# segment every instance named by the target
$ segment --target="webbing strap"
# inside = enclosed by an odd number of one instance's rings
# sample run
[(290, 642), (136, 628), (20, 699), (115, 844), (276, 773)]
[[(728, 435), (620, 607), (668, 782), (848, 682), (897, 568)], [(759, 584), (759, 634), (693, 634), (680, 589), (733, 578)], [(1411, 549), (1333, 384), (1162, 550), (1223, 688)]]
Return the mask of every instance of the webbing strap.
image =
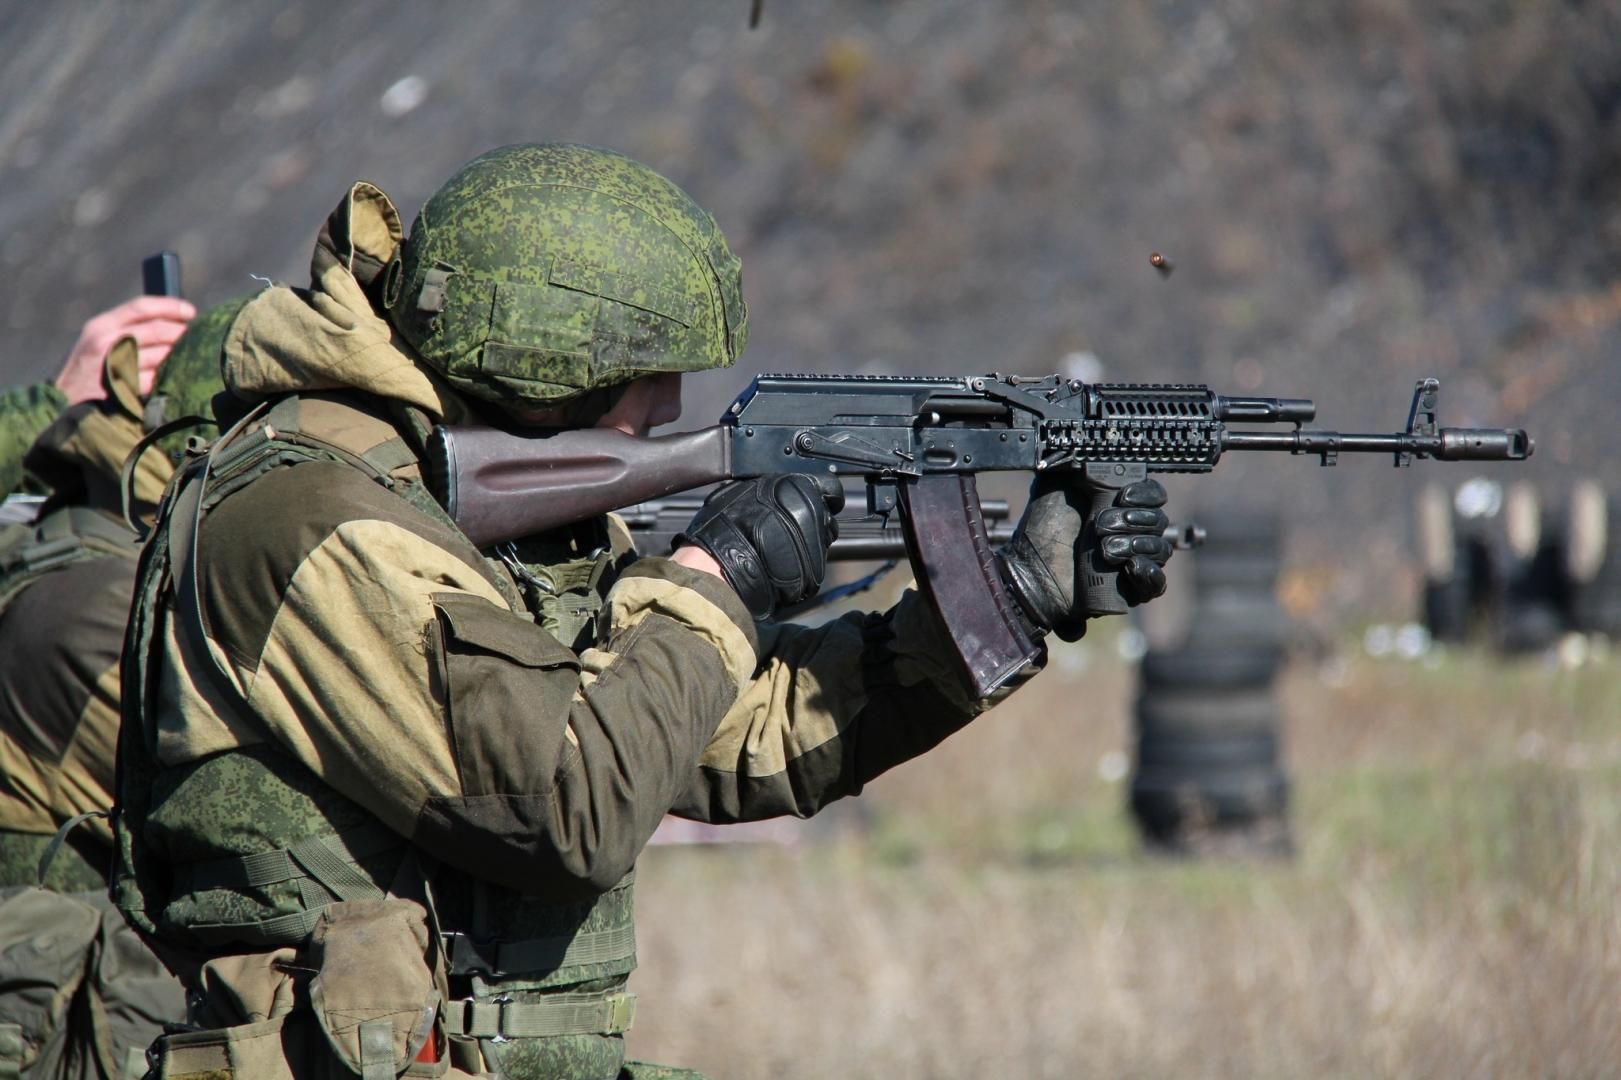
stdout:
[(297, 842), (285, 850), (316, 881), (342, 901), (383, 898), (383, 891), (325, 843), (321, 837), (311, 837)]
[(290, 913), (270, 918), (231, 923), (192, 924), (185, 927), (184, 933), (189, 938), (208, 946), (245, 943), (252, 945), (296, 945), (306, 939), (324, 913), (320, 908)]
[(635, 957), (636, 945), (633, 925), (626, 925), (608, 930), (583, 932), (572, 935), (493, 943), (478, 943), (461, 933), (445, 933), (444, 938), (450, 973), (456, 975), (473, 973), (502, 974), (549, 972), (578, 965), (620, 962)]
[(205, 425), (215, 426), (214, 421), (203, 416), (188, 416), (161, 425), (145, 434), (135, 445), (123, 462), (120, 474), (119, 487), (121, 511), (125, 524), (143, 540), (149, 531), (135, 516), (135, 476), (139, 462), (149, 448), (159, 440), (187, 428)]
[(24, 1041), (21, 1025), (13, 1023), (2, 1023), (0, 1027), (0, 1080), (16, 1080), (20, 1077), (24, 1051)]
[(187, 932), (206, 944), (236, 940), (275, 944), (295, 943), (308, 936), (334, 896), (337, 900), (378, 899), (386, 893), (355, 868), (357, 859), (401, 844), (400, 839), (381, 825), (369, 825), (340, 833), (305, 838), (285, 848), (245, 856), (216, 859), (187, 867), (189, 889), (240, 888), (292, 881), (298, 885), (299, 899), (305, 910), (249, 922), (192, 925)]
[[(176, 867), (192, 890), (221, 888), (237, 889), (263, 886), (301, 879), (311, 875), (288, 849), (274, 849), (249, 855), (219, 858)], [(403, 842), (399, 836), (380, 823), (370, 822), (357, 827), (300, 841), (300, 845), (317, 844), (334, 853), (346, 864), (353, 864), (366, 857), (400, 846)]]
[(24, 546), (7, 560), (6, 569), (20, 567), (36, 573), (73, 561), (83, 548), (83, 543), (77, 536), (66, 535)]
[(363, 461), (382, 474), (388, 474), (417, 462), (416, 454), (404, 437), (396, 436), (357, 455)]
[(109, 555), (120, 555), (133, 558), (138, 555), (137, 538), (108, 516), (97, 510), (78, 506), (56, 508), (30, 527), (20, 525), (0, 531), (0, 608), (4, 608), (22, 590), (46, 574), (81, 561)]
[(492, 1039), (537, 1038), (582, 1034), (617, 1035), (630, 1029), (635, 1014), (635, 995), (624, 992), (606, 994), (559, 994), (542, 1001), (466, 1000), (447, 1003), (443, 1016), (446, 1034)]
[(583, 932), (567, 937), (538, 938), (502, 944), (498, 952), (499, 971), (518, 972), (552, 970), (584, 964), (610, 963), (632, 958), (637, 952), (633, 925), (628, 924), (605, 931)]
[(79, 814), (67, 820), (57, 831), (41, 855), (37, 869), (37, 883), (43, 887), (50, 867), (61, 848), (65, 843), (69, 834), (83, 823), (94, 818), (110, 818), (110, 811), (98, 809)]
[(182, 487), (172, 511), (175, 524), (182, 529), (181, 543), (168, 545), (175, 585), (175, 602), (190, 634), (203, 656), (202, 670), (224, 701), (239, 701), (240, 694), (212, 647), (203, 618), (201, 592), (196, 563), (202, 514), (202, 501), (207, 491), (219, 450), (230, 446), (235, 437), (265, 409), (263, 403), (249, 412), (220, 437), (213, 451), (205, 458), (197, 475)]
[(362, 1022), (358, 1029), (360, 1059), (362, 1080), (393, 1080), (396, 1074), (394, 1055), (394, 1027), (392, 1021), (384, 1019)]

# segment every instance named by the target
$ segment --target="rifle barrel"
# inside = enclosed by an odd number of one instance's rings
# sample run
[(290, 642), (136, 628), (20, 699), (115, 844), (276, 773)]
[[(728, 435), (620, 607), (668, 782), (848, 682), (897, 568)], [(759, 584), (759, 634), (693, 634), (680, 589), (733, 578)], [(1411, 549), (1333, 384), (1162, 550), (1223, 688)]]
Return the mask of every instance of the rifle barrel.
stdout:
[(1523, 460), (1532, 454), (1535, 445), (1524, 429), (1485, 429), (1443, 428), (1433, 435), (1402, 433), (1366, 434), (1311, 430), (1283, 432), (1227, 431), (1223, 438), (1223, 450), (1268, 451), (1332, 456), (1341, 453), (1380, 453), (1407, 454), (1447, 461), (1474, 460)]

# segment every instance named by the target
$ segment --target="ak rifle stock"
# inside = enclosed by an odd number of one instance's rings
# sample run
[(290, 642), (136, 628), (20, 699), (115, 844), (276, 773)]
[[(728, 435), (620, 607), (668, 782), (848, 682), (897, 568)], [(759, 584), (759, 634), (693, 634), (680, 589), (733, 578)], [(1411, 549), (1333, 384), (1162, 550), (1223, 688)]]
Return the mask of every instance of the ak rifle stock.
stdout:
[[(1227, 451), (1268, 451), (1315, 456), (1329, 466), (1343, 453), (1389, 453), (1398, 468), (1424, 457), (1439, 460), (1522, 460), (1532, 454), (1533, 442), (1523, 429), (1441, 429), (1436, 422), (1439, 380), (1418, 380), (1405, 431), (1385, 434), (1344, 434), (1301, 427), (1316, 416), (1312, 400), (1221, 395), (1200, 384), (1089, 384), (1057, 377), (992, 376), (969, 377), (765, 375), (756, 378), (713, 428), (643, 439), (604, 429), (517, 433), (491, 428), (437, 428), (429, 444), (428, 478), (459, 525), (480, 548), (712, 483), (786, 472), (822, 473), (865, 482), (868, 515), (886, 516), (897, 509), (916, 578), (946, 626), (975, 692), (983, 695), (1001, 684), (1040, 650), (1025, 636), (996, 568), (974, 481), (978, 472), (1081, 470), (1095, 511), (1111, 505), (1119, 489), (1154, 472), (1209, 473)], [(1083, 537), (1083, 571), (1089, 609), (1099, 613), (1124, 611), (1115, 569), (1095, 560), (1096, 544)], [(1231, 430), (1228, 423), (1293, 425), (1285, 430)]]

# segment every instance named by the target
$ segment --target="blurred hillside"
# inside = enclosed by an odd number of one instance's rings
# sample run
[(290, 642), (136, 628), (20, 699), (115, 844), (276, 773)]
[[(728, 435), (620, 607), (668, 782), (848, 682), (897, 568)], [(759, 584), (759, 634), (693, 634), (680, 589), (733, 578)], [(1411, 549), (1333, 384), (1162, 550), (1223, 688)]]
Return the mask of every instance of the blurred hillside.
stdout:
[[(462, 161), (501, 142), (560, 138), (613, 146), (670, 173), (716, 214), (745, 263), (751, 312), (750, 370), (1047, 371), (1092, 353), (1109, 379), (1202, 380), (1235, 391), (1316, 397), (1323, 426), (1374, 431), (1399, 426), (1416, 376), (1442, 376), (1444, 423), (1529, 425), (1540, 449), (1527, 471), (1559, 490), (1569, 469), (1603, 476), (1621, 445), (1621, 83), (1621, 2), (1175, 0), (1119, 5), (850, 0), (768, 0), (760, 29), (746, 30), (747, 4), (520, 3), (36, 4), (0, 3), (0, 258), (7, 381), (47, 374), (86, 315), (136, 291), (138, 258), (163, 246), (182, 253), (189, 295), (208, 303), (252, 287), (251, 274), (301, 282), (314, 228), (354, 178), (373, 179), (411, 212)], [(1323, 475), (1308, 461), (1230, 460), (1198, 496), (1227, 499), (1251, 485), (1298, 501), (1315, 523), (1296, 539), (1297, 563), (1327, 568), (1332, 608), (1390, 607), (1403, 601), (1388, 560), (1404, 545), (1415, 476), (1366, 459)], [(748, 372), (697, 379), (687, 420), (714, 416)], [(1163, 280), (1147, 262), (1162, 250), (1177, 268)]]

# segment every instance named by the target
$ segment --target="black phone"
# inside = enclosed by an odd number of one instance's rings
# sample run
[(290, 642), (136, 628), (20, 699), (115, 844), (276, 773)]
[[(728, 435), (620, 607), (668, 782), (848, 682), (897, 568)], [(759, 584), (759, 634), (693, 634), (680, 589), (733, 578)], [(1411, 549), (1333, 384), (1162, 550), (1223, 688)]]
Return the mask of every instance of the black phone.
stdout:
[(147, 257), (141, 263), (143, 294), (176, 297), (181, 296), (181, 272), (179, 255), (174, 252), (165, 250)]

